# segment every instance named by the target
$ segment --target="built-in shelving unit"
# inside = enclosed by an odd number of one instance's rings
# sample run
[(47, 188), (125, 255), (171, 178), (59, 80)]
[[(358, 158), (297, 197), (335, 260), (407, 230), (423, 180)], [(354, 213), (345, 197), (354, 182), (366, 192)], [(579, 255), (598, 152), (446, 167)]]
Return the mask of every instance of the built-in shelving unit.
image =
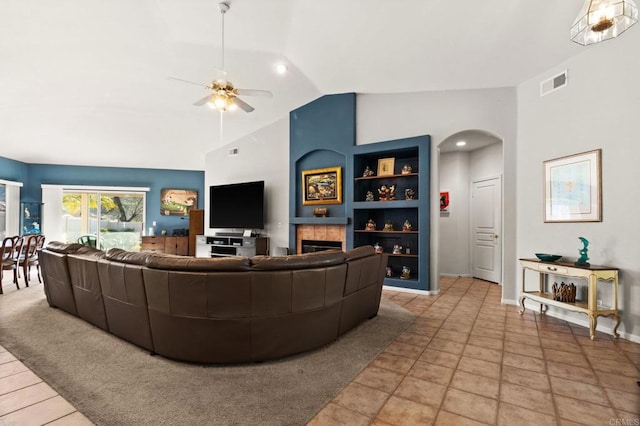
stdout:
[[(429, 172), (430, 140), (429, 136), (412, 138), (355, 146), (353, 152), (353, 176), (351, 176), (353, 188), (353, 225), (353, 247), (378, 244), (389, 256), (390, 275), (385, 280), (385, 285), (425, 290), (429, 290)], [(391, 174), (382, 176), (376, 175), (379, 160), (393, 158), (394, 166)], [(395, 198), (391, 200), (380, 200), (379, 191), (383, 185), (395, 188)], [(376, 230), (367, 230), (367, 223), (371, 220), (376, 224)], [(364, 171), (367, 167), (376, 174), (372, 176), (363, 176)], [(411, 223), (411, 229), (407, 231), (402, 230), (405, 222)], [(391, 223), (394, 230), (384, 230), (385, 223)], [(399, 253), (393, 254), (394, 245), (402, 247)], [(401, 272), (407, 268), (411, 271), (408, 277)], [(373, 196), (373, 201), (367, 199), (367, 193)], [(411, 196), (407, 197), (407, 191), (412, 192)]]

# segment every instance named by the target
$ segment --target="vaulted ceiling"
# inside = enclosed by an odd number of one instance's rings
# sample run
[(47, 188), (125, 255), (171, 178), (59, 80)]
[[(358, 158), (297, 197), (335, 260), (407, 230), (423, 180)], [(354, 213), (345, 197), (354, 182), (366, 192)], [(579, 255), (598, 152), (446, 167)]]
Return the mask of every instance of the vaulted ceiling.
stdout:
[[(60, 3), (42, 0), (1, 0), (0, 5), (0, 156), (33, 163), (71, 164), (203, 170), (205, 153), (286, 116), (288, 112), (324, 94), (349, 92), (364, 93), (394, 93), (515, 86), (586, 49), (569, 41), (569, 29), (582, 1), (478, 0), (231, 0), (231, 9), (225, 17), (225, 66), (229, 78), (237, 87), (272, 90), (274, 98), (243, 97), (257, 109), (251, 113), (236, 111), (225, 114), (221, 133), (219, 112), (191, 104), (207, 94), (206, 89), (166, 78), (171, 76), (208, 84), (221, 64), (221, 22), (217, 0), (66, 0)], [(284, 61), (290, 69), (285, 76), (274, 73), (274, 64)]]

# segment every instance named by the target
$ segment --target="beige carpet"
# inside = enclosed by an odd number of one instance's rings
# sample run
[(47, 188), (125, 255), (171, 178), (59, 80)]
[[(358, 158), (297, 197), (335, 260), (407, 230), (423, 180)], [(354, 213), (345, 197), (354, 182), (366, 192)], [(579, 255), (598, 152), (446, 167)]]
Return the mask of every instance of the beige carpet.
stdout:
[(332, 344), (311, 352), (277, 361), (237, 366), (216, 366), (178, 363), (149, 353), (64, 312), (49, 307), (45, 301), (42, 284), (0, 295), (0, 343), (95, 423), (104, 425), (161, 424), (256, 425), (303, 425), (358, 374), (364, 367), (414, 320), (414, 315), (390, 302), (383, 301), (378, 317), (364, 323)]

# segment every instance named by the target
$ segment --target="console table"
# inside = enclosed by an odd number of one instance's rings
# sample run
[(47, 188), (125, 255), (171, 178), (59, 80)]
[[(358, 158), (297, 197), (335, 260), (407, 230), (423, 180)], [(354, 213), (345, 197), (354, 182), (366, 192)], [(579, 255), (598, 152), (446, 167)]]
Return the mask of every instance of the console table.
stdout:
[[(620, 321), (618, 314), (618, 269), (604, 266), (586, 265), (576, 265), (571, 262), (546, 262), (535, 259), (519, 259), (522, 269), (522, 294), (520, 298), (521, 308), (519, 312), (522, 316), (525, 309), (524, 300), (528, 299), (540, 303), (540, 314), (545, 313), (549, 305), (586, 314), (589, 318), (590, 338), (594, 339), (598, 316), (613, 316), (615, 320), (613, 331), (614, 339), (619, 337), (617, 331)], [(586, 302), (577, 300), (571, 303), (554, 300), (554, 295), (547, 291), (549, 275), (588, 279), (588, 294)], [(613, 289), (613, 307), (597, 306), (597, 291), (598, 281), (607, 281), (612, 283)], [(526, 291), (525, 274), (527, 269), (539, 272), (539, 289), (535, 291)]]

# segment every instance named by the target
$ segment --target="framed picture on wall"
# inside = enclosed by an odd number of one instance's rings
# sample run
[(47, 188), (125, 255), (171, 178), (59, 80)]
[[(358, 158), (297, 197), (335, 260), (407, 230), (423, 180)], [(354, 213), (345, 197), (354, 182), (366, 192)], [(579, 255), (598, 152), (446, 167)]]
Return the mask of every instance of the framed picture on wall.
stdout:
[(449, 205), (450, 201), (449, 192), (447, 191), (442, 191), (444, 192), (440, 192), (440, 212), (443, 213), (448, 213), (449, 211)]
[(161, 215), (188, 215), (189, 210), (193, 208), (197, 208), (198, 190), (176, 189), (162, 189), (160, 201), (161, 202), (160, 211)]
[(601, 149), (544, 161), (544, 190), (545, 222), (602, 222), (601, 179)]
[(303, 205), (332, 204), (342, 204), (342, 184), (341, 167), (331, 167), (329, 168), (307, 170), (302, 172), (302, 185)]

